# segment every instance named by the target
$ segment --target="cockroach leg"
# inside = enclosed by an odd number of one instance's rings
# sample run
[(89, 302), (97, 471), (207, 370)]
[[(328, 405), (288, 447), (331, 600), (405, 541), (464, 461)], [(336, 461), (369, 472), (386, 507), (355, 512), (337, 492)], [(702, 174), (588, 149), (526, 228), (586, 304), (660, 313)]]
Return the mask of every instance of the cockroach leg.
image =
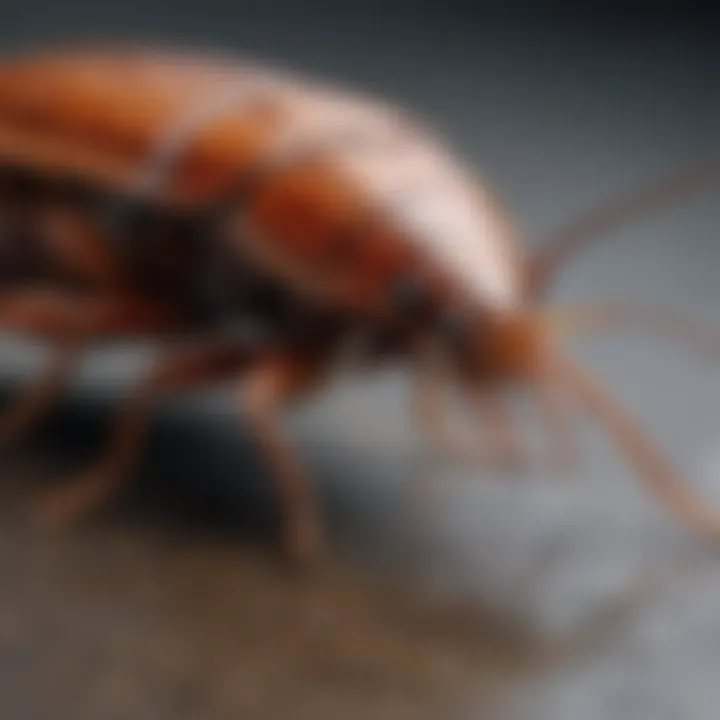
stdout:
[(434, 372), (431, 366), (423, 366), (422, 371), (417, 377), (414, 388), (414, 395), (416, 414), (422, 428), (440, 451), (445, 451), (452, 457), (475, 464), (488, 464), (506, 469), (518, 469), (526, 464), (526, 458), (519, 438), (508, 415), (507, 410), (499, 397), (483, 389), (476, 393), (471, 401), (489, 435), (487, 444), (478, 443), (472, 433), (461, 433), (458, 427), (452, 425), (442, 404), (442, 384), (443, 376), (437, 368)]
[(68, 338), (84, 334), (96, 326), (99, 316), (99, 311), (105, 307), (97, 297), (82, 297), (51, 288), (35, 288), (0, 293), (0, 324), (4, 330), (25, 335), (35, 335), (44, 339), (55, 339), (59, 342), (65, 342)]
[(43, 420), (60, 394), (67, 386), (86, 348), (86, 341), (77, 337), (72, 337), (59, 344), (49, 366), (41, 376), (29, 384), (0, 416), (0, 447), (5, 448), (19, 441)]
[(287, 404), (299, 394), (307, 390), (317, 378), (317, 367), (312, 363), (305, 364), (290, 358), (272, 358), (260, 365), (245, 378), (241, 387), (242, 398), (246, 405), (250, 429), (271, 465), (283, 515), (284, 548), (292, 560), (304, 564), (315, 559), (322, 548), (322, 529), (317, 499), (302, 463), (281, 428), (280, 413)]
[(0, 293), (0, 326), (5, 330), (27, 336), (39, 337), (45, 341), (66, 342), (69, 337), (80, 336), (144, 336), (160, 333), (170, 334), (182, 328), (182, 316), (168, 307), (122, 294), (78, 294), (51, 287), (39, 287), (29, 289)]
[(226, 345), (211, 344), (190, 347), (173, 353), (155, 363), (149, 375), (126, 404), (121, 409), (117, 425), (103, 454), (92, 468), (65, 486), (42, 497), (34, 508), (34, 518), (41, 528), (51, 530), (60, 530), (73, 524), (89, 514), (105, 502), (119, 489), (128, 473), (138, 459), (142, 443), (156, 403), (166, 391), (194, 387), (230, 376), (248, 362), (247, 353)]
[(669, 512), (696, 530), (714, 536), (720, 535), (720, 512), (712, 508), (698, 495), (684, 485), (669, 463), (647, 438), (641, 430), (614, 401), (611, 394), (591, 375), (566, 358), (555, 357), (554, 364), (556, 381), (571, 391), (579, 403), (599, 419), (618, 447), (635, 469), (639, 478), (652, 493), (657, 496)]
[(416, 418), (422, 431), (436, 447), (437, 451), (442, 453), (446, 452), (454, 457), (471, 459), (479, 454), (468, 434), (461, 436), (456, 427), (452, 427), (442, 402), (442, 384), (443, 376), (440, 370), (428, 367), (427, 363), (423, 363), (415, 379), (412, 395)]
[(495, 393), (482, 391), (473, 396), (473, 404), (489, 433), (488, 458), (493, 465), (501, 469), (514, 472), (527, 466), (529, 458), (509, 415), (507, 407)]
[[(420, 349), (412, 396), (416, 417), (420, 428), (432, 443), (436, 451), (443, 456), (447, 455), (454, 459), (475, 463), (488, 462), (498, 457), (492, 452), (486, 452), (470, 431), (465, 431), (451, 422), (443, 399), (446, 381), (449, 389), (452, 385), (454, 371), (441, 347), (431, 342), (427, 342)], [(491, 427), (492, 439), (496, 439), (495, 428)], [(489, 420), (488, 415), (483, 411), (483, 420)], [(491, 418), (491, 425), (496, 426), (496, 418)], [(477, 403), (482, 404), (485, 400), (479, 399)]]

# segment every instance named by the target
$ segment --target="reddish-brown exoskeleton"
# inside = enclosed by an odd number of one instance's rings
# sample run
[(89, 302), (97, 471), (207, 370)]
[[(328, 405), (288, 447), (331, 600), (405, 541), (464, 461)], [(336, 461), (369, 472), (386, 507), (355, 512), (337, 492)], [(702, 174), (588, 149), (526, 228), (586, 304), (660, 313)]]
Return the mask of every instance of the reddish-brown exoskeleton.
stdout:
[(566, 393), (600, 418), (640, 475), (673, 512), (703, 531), (720, 531), (720, 516), (684, 487), (667, 463), (593, 379), (556, 349), (556, 330), (607, 324), (667, 331), (720, 356), (720, 341), (710, 332), (650, 311), (591, 307), (560, 313), (545, 312), (537, 302), (563, 262), (587, 242), (620, 223), (701, 190), (720, 180), (717, 163), (591, 214), (550, 239), (536, 255), (521, 254), (501, 205), (426, 131), (391, 107), (248, 64), (151, 52), (74, 51), (13, 58), (0, 65), (0, 202), (2, 206), (0, 321), (5, 329), (34, 334), (54, 343), (58, 357), (46, 375), (22, 394), (0, 422), (5, 442), (31, 426), (61, 388), (85, 348), (103, 338), (163, 336), (170, 345), (123, 409), (106, 453), (89, 472), (39, 503), (41, 521), (57, 527), (79, 518), (110, 495), (132, 467), (152, 407), (162, 393), (238, 377), (250, 427), (273, 467), (284, 518), (285, 547), (296, 558), (310, 558), (319, 547), (321, 525), (312, 488), (279, 426), (283, 406), (323, 383), (348, 346), (359, 342), (375, 361), (399, 355), (418, 365), (418, 417), (456, 448), (455, 436), (447, 432), (434, 390), (438, 369), (458, 384), (486, 421), (493, 446), (512, 456), (518, 445), (503, 412), (502, 393), (509, 384), (522, 384), (535, 393), (549, 420), (562, 431), (558, 393)]

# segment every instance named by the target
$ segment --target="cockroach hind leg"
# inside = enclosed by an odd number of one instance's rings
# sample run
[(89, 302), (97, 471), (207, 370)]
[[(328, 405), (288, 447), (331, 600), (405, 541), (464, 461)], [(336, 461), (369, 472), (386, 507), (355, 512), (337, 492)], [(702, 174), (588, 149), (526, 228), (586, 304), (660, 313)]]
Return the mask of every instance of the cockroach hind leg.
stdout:
[(59, 533), (70, 530), (99, 510), (114, 493), (119, 483), (110, 474), (92, 473), (81, 477), (62, 487), (47, 491), (33, 502), (30, 509), (30, 521), (34, 527), (42, 532)]
[(478, 417), (484, 425), (488, 433), (489, 443), (487, 451), (487, 460), (491, 466), (504, 474), (516, 476), (528, 469), (531, 464), (530, 453), (523, 443), (511, 419), (506, 406), (502, 399), (487, 393), (479, 393), (474, 400)]
[(314, 382), (317, 372), (312, 361), (298, 361), (288, 358), (270, 358), (259, 365), (242, 380), (240, 391), (247, 408), (247, 420), (260, 449), (269, 465), (279, 503), (283, 549), (286, 555), (295, 565), (308, 567), (317, 564), (324, 550), (324, 531), (318, 499), (309, 477), (292, 443), (288, 441), (281, 427), (280, 414), (287, 403)]

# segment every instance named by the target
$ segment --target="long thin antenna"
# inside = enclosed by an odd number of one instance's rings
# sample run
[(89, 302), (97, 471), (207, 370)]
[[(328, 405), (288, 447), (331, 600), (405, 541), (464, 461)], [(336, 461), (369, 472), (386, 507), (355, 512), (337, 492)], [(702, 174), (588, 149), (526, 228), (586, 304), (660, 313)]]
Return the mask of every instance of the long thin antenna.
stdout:
[(618, 229), (622, 226), (690, 199), (707, 191), (720, 184), (720, 158), (715, 157), (710, 161), (686, 169), (654, 185), (637, 190), (589, 211), (559, 229), (546, 238), (530, 260), (528, 283), (529, 296), (536, 298), (545, 292), (561, 267), (576, 254), (591, 242)]

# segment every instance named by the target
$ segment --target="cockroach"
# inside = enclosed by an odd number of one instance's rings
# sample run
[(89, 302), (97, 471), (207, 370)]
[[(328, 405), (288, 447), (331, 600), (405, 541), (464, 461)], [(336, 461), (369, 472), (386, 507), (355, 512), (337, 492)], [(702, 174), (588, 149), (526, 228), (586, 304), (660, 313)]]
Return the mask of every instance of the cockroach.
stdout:
[(438, 378), (461, 390), (475, 419), (485, 427), (494, 459), (515, 459), (522, 453), (502, 403), (509, 387), (530, 391), (559, 439), (564, 437), (562, 398), (597, 417), (641, 478), (673, 514), (701, 532), (720, 532), (720, 514), (692, 492), (598, 381), (559, 350), (558, 334), (601, 326), (658, 331), (720, 357), (720, 336), (683, 318), (651, 309), (599, 306), (546, 310), (541, 303), (560, 267), (591, 241), (654, 210), (706, 190), (720, 180), (720, 163), (712, 162), (589, 213), (552, 235), (536, 250), (521, 251), (512, 222), (502, 202), (460, 162), (435, 134), (397, 107), (250, 62), (165, 51), (106, 49), (57, 50), (9, 57), (0, 64), (0, 271), (2, 278), (1, 322), (6, 330), (33, 335), (51, 343), (56, 355), (46, 373), (20, 393), (0, 423), (5, 443), (38, 422), (92, 343), (119, 338), (161, 337), (168, 345), (120, 411), (119, 423), (98, 463), (37, 503), (38, 519), (52, 527), (68, 526), (109, 499), (136, 461), (153, 406), (162, 394), (236, 378), (252, 432), (272, 468), (282, 519), (284, 546), (294, 559), (311, 560), (324, 545), (318, 502), (299, 459), (281, 428), (282, 409), (328, 382), (338, 363), (351, 357), (358, 367), (394, 360), (410, 363), (417, 379), (417, 417), (433, 441), (479, 458), (478, 443), (462, 441), (447, 427)]

